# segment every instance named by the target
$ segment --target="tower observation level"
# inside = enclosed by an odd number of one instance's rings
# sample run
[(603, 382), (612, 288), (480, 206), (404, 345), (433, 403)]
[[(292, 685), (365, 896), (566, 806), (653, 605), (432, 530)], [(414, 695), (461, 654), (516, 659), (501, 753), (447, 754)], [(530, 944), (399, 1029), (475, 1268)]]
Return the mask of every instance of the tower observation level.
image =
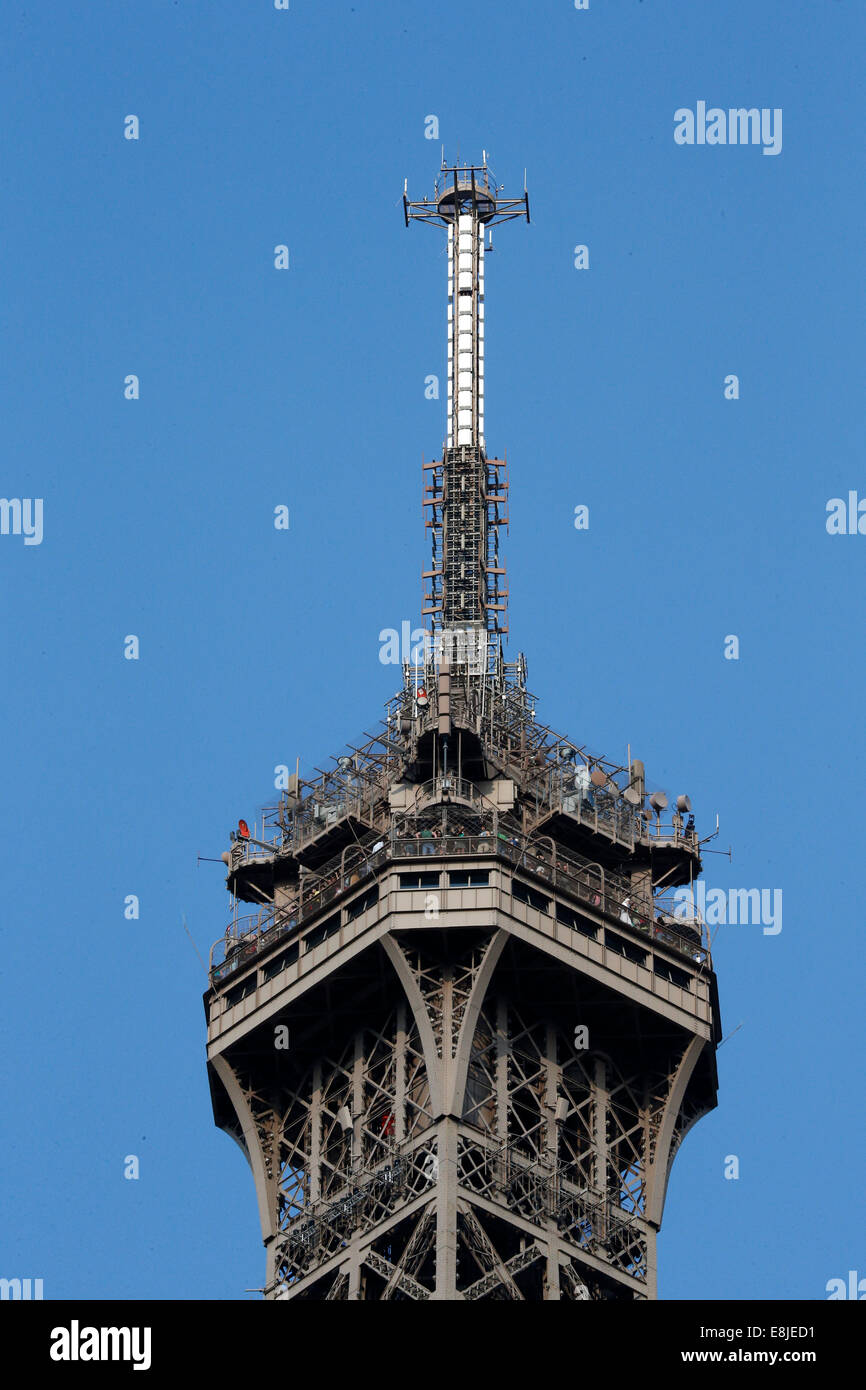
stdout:
[(252, 1169), (266, 1254), (265, 1298), (291, 1300), (644, 1300), (656, 1297), (656, 1243), (672, 1161), (689, 1126), (716, 1105), (715, 1049), (721, 1036), (716, 981), (704, 922), (675, 893), (701, 874), (701, 847), (688, 798), (650, 789), (640, 760), (619, 765), (541, 723), (526, 684), (526, 663), (503, 656), (507, 594), (497, 537), (507, 517), (505, 463), (486, 454), (484, 399), (484, 237), (491, 224), (529, 215), (528, 196), (504, 199), (483, 159), (481, 166), (443, 166), (433, 200), (404, 201), (405, 218), (444, 226), (448, 242), (448, 417), (442, 458), (425, 466), (424, 510), (434, 555), (424, 577), (429, 639), (376, 729), (346, 745), (311, 779), (295, 775), (252, 830), (241, 820), (225, 854), (232, 920), (212, 948), (206, 1004), (208, 1069), (216, 1124), (237, 1139)]

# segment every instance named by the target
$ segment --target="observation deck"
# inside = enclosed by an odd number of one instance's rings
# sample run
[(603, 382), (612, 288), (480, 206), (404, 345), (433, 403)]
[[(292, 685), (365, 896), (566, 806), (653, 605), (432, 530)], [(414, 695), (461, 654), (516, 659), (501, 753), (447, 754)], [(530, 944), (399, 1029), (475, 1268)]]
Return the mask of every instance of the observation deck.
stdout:
[[(248, 915), (235, 910), (226, 931), (211, 949), (212, 1023), (235, 1020), (269, 998), (276, 979), (281, 991), (293, 977), (300, 980), (342, 950), (357, 943), (387, 918), (389, 930), (448, 930), (450, 924), (482, 927), (497, 910), (539, 933), (620, 976), (643, 981), (642, 989), (676, 1000), (677, 1009), (710, 1017), (712, 960), (706, 927), (701, 918), (668, 892), (641, 899), (628, 879), (563, 848), (550, 836), (522, 834), (510, 818), (494, 809), (477, 810), (468, 802), (469, 786), (453, 801), (448, 788), (411, 815), (395, 814), (386, 836), (375, 831), (343, 849), (314, 874), (301, 875), (280, 893), (275, 903)], [(425, 907), (433, 893), (438, 905), (434, 924), (425, 919)]]

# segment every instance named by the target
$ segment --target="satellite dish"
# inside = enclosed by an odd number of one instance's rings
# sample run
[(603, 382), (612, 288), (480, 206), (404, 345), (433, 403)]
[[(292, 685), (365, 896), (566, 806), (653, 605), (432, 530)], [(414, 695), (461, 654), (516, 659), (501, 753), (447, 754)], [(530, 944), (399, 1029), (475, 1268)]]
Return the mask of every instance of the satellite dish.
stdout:
[(690, 799), (687, 795), (679, 795), (676, 804), (678, 813), (689, 813), (692, 811), (692, 807)]
[(658, 813), (666, 809), (668, 804), (668, 798), (664, 792), (655, 792), (649, 798), (651, 807)]
[(628, 803), (633, 806), (639, 805), (641, 801), (641, 797), (634, 787), (628, 787), (623, 794), (624, 800)]
[(222, 862), (228, 866), (230, 864), (231, 856), (229, 852), (224, 852), (220, 855)]
[(591, 773), (591, 781), (594, 786), (601, 788), (606, 785), (608, 780), (606, 774), (598, 767), (594, 767)]

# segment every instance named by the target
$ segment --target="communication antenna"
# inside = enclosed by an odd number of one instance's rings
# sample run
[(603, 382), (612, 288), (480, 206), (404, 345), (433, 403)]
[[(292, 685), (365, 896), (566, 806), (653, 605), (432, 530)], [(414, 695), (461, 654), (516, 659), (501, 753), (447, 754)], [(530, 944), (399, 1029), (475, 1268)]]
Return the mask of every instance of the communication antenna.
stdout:
[[(425, 572), (424, 612), (434, 632), (459, 631), (503, 636), (508, 632), (506, 570), (499, 554), (499, 527), (507, 524), (507, 484), (505, 460), (488, 457), (484, 433), (485, 235), (494, 224), (528, 216), (528, 195), (506, 198), (490, 173), (485, 149), (479, 166), (454, 164), (442, 163), (434, 200), (411, 201), (404, 191), (404, 219), (443, 227), (447, 234), (448, 268), (447, 289), (448, 331), (446, 440), (441, 461), (425, 466), (429, 478), (424, 501), (432, 543), (432, 564)], [(494, 642), (488, 640), (486, 669), (469, 673), (487, 678), (495, 652)], [(451, 673), (458, 676), (469, 661), (452, 661)]]

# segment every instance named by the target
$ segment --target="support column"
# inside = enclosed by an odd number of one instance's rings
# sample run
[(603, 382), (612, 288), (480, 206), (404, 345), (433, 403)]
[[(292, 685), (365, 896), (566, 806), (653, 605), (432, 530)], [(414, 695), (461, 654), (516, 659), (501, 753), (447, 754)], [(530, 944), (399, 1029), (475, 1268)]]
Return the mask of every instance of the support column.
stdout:
[[(555, 1115), (561, 1072), (557, 1056), (557, 1031), (549, 1022), (546, 1027), (546, 1063), (545, 1104), (547, 1112), (546, 1135), (546, 1147), (553, 1174), (555, 1200), (559, 1201), (560, 1193), (558, 1168), (558, 1128)], [(560, 1301), (560, 1247), (555, 1214), (547, 1218), (547, 1252), (545, 1278), (545, 1301)]]
[(395, 1046), (395, 1109), (394, 1142), (400, 1144), (405, 1140), (407, 1132), (406, 1097), (406, 1053), (407, 1047), (406, 1004), (402, 999), (397, 1008), (397, 1022)]
[(609, 1098), (608, 1092), (607, 1065), (605, 1059), (597, 1056), (594, 1067), (593, 1110), (594, 1171), (594, 1187), (601, 1200), (606, 1201), (608, 1186), (608, 1159), (607, 1114)]
[(310, 1178), (308, 1199), (310, 1203), (319, 1202), (321, 1194), (321, 1099), (322, 1077), (321, 1060), (316, 1060), (313, 1070), (313, 1082), (310, 1111)]
[(364, 1100), (364, 1069), (365, 1061), (363, 1049), (363, 1032), (360, 1028), (355, 1035), (355, 1047), (353, 1073), (352, 1106), (353, 1118), (351, 1164), (351, 1182), (356, 1174), (363, 1165), (363, 1127), (365, 1115)]
[(648, 1300), (656, 1300), (658, 1296), (657, 1289), (657, 1278), (658, 1274), (657, 1261), (657, 1232), (655, 1226), (646, 1223), (646, 1262), (647, 1266), (646, 1283), (646, 1296)]
[[(455, 1300), (457, 1294), (457, 1120), (451, 1115), (444, 1115), (437, 1129), (438, 1187), (436, 1205), (436, 1300)], [(441, 1095), (446, 1099), (452, 1096), (454, 1038), (453, 1033), (453, 973), (449, 966), (442, 971), (441, 1061), (442, 1077)]]
[(496, 1014), (496, 1117), (497, 1138), (503, 1146), (507, 1146), (508, 1136), (508, 1066), (509, 1050), (507, 1001), (501, 996), (497, 999)]
[(560, 1248), (559, 1243), (550, 1232), (548, 1236), (544, 1289), (544, 1301), (561, 1301), (560, 1274)]
[(436, 1285), (433, 1297), (436, 1301), (460, 1299), (457, 1290), (457, 1159), (458, 1131), (456, 1119), (446, 1116), (437, 1127), (438, 1181), (436, 1200)]
[(348, 1273), (349, 1286), (347, 1296), (347, 1301), (360, 1301), (361, 1256), (356, 1246), (351, 1252), (347, 1261), (342, 1270)]
[(546, 1113), (546, 1144), (547, 1154), (551, 1162), (555, 1167), (558, 1147), (555, 1113), (561, 1071), (557, 1059), (557, 1049), (556, 1030), (552, 1024), (548, 1023), (546, 1029), (545, 1088), (544, 1102)]

